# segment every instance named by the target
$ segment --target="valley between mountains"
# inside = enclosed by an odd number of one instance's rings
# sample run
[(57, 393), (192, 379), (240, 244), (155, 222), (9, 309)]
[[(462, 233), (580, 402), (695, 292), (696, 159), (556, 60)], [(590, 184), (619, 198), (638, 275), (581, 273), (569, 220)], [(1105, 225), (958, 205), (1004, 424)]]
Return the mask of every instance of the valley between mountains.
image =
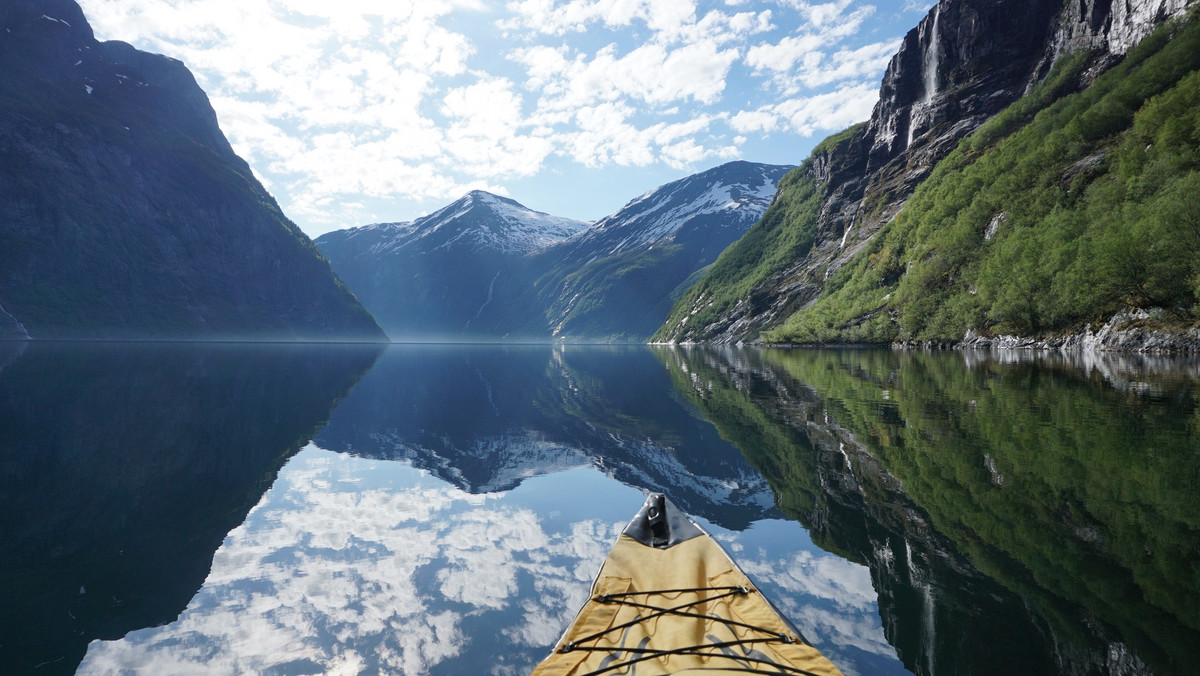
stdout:
[(774, 197), (777, 182), (793, 167), (734, 162), (660, 187), (632, 200), (618, 212), (593, 224), (559, 218), (531, 210), (510, 199), (477, 191), (436, 212), (410, 223), (377, 224), (330, 233), (315, 241), (335, 269), (393, 340), (430, 342), (476, 340), (644, 342), (660, 326), (672, 302), (729, 246), (758, 221)]
[(903, 40), (885, 72), (871, 118), (826, 139), (797, 167), (733, 161), (650, 190), (594, 224), (536, 212), (507, 197), (477, 191), (414, 221), (351, 227), (310, 240), (286, 215), (223, 135), (208, 99), (183, 63), (114, 41), (98, 42), (74, 0), (9, 0), (0, 14), (0, 339), (57, 339), (716, 343), (953, 345), (1188, 351), (1200, 349), (1200, 12), (1194, 0), (1083, 0), (1063, 4), (1029, 0), (939, 0)]

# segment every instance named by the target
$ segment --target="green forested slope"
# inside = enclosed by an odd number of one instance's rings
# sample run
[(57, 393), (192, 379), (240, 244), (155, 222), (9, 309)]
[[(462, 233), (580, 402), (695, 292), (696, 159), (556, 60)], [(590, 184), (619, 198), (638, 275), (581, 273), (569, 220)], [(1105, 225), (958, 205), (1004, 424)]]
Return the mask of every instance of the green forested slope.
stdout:
[(827, 184), (815, 177), (824, 172), (814, 171), (813, 164), (820, 163), (835, 168), (847, 154), (845, 148), (863, 128), (860, 124), (827, 139), (817, 146), (809, 159), (780, 179), (776, 198), (758, 223), (719, 256), (708, 273), (676, 301), (664, 325), (653, 337), (653, 342), (670, 340), (669, 327), (680, 326), (703, 327), (721, 323), (742, 299), (748, 297), (754, 302), (753, 292), (759, 285), (784, 271), (790, 264), (806, 255), (812, 247), (817, 233), (816, 224), (821, 207), (829, 192)]
[[(1104, 321), (1123, 308), (1159, 308), (1162, 322), (1178, 328), (1195, 325), (1200, 285), (1200, 24), (1194, 11), (1188, 21), (1164, 26), (1082, 92), (1058, 97), (1085, 59), (1065, 59), (1037, 90), (980, 128), (937, 166), (897, 217), (861, 253), (830, 278), (820, 299), (762, 337), (778, 342), (889, 342), (899, 340), (960, 340), (970, 328), (984, 335), (1050, 335), (1078, 330), (1090, 322)], [(807, 229), (802, 215), (785, 226), (798, 234)], [(794, 194), (780, 196), (780, 203), (806, 196)]]

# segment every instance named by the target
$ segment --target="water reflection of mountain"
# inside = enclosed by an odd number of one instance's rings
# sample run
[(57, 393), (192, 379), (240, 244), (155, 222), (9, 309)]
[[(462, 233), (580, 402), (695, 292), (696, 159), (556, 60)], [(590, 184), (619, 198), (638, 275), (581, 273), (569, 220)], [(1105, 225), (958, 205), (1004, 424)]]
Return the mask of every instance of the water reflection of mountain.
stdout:
[(1115, 359), (1079, 365), (1062, 359), (998, 360), (990, 356), (866, 351), (663, 351), (659, 353), (680, 386), (771, 480), (783, 510), (803, 522), (823, 546), (871, 566), (888, 636), (908, 668), (918, 673), (953, 672), (987, 673), (1186, 674), (1200, 658), (1200, 510), (1195, 501), (1200, 469), (1196, 383), (1189, 370)]
[(92, 639), (116, 639), (129, 631), (173, 621), (203, 583), (219, 544), (262, 497), (284, 462), (306, 442), (379, 353), (376, 347), (32, 344), (22, 353), (0, 361), (0, 609), (0, 665), (9, 673), (73, 673)]
[(683, 509), (731, 529), (741, 529), (773, 512), (769, 487), (735, 447), (724, 440), (679, 397), (659, 362), (645, 347), (520, 347), (392, 346), (340, 407), (314, 441), (324, 448), (378, 459), (406, 459), (464, 490), (477, 493), (511, 490), (527, 478), (588, 464), (631, 486), (668, 492)]

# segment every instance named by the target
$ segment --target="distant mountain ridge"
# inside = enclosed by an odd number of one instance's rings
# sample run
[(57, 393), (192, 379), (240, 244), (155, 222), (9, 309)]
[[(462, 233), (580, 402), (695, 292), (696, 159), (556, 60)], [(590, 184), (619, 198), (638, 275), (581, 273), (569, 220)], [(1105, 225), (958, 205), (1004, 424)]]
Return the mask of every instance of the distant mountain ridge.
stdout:
[(544, 270), (536, 281), (552, 336), (559, 340), (605, 340), (645, 342), (666, 317), (672, 303), (730, 245), (737, 241), (765, 212), (775, 196), (778, 182), (792, 167), (736, 161), (667, 184), (636, 198), (616, 213), (600, 221), (579, 236), (537, 255), (537, 264)]
[(411, 222), (370, 225), (326, 234), (315, 241), (343, 280), (378, 319), (392, 340), (454, 341), (487, 334), (473, 327), (481, 312), (496, 299), (496, 285), (502, 275), (522, 267), (525, 256), (582, 231), (589, 224), (531, 210), (510, 199), (476, 190), (440, 210)]
[(712, 219), (715, 226), (734, 232), (744, 230), (747, 221), (754, 222), (771, 202), (777, 190), (777, 184), (783, 173), (792, 168), (739, 161), (730, 163), (661, 186), (632, 200), (617, 212), (601, 220), (569, 242), (562, 244), (571, 251), (562, 257), (614, 255), (639, 248), (647, 248), (692, 226), (695, 219)]
[(553, 216), (526, 208), (514, 200), (482, 191), (476, 190), (440, 210), (411, 222), (373, 224), (347, 230), (347, 240), (362, 235), (377, 236), (378, 242), (369, 252), (378, 256), (398, 252), (408, 247), (417, 245), (426, 250), (434, 250), (452, 245), (464, 237), (476, 252), (490, 248), (503, 253), (526, 254), (544, 248), (578, 233), (587, 226), (586, 222)]
[(354, 299), (307, 237), (289, 220), (226, 141), (206, 96), (181, 61), (138, 51), (124, 42), (97, 42), (79, 6), (72, 0), (6, 0), (0, 9), (0, 251), (0, 337), (25, 339), (185, 339), (381, 341), (385, 337), (368, 312)]
[(409, 223), (377, 224), (328, 233), (315, 241), (338, 273), (394, 340), (525, 340), (644, 341), (663, 320), (669, 307), (682, 288), (763, 215), (775, 193), (777, 181), (792, 167), (732, 162), (646, 192), (614, 214), (592, 224), (533, 211), (508, 198), (476, 191), (432, 214)]

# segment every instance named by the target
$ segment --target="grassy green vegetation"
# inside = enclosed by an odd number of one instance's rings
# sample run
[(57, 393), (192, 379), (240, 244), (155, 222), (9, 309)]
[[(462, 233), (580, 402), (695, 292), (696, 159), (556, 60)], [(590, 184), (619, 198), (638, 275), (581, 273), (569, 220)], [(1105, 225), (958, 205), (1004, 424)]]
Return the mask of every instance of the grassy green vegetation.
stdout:
[(759, 221), (739, 240), (720, 255), (706, 276), (688, 290), (673, 307), (663, 327), (653, 336), (655, 341), (666, 341), (672, 328), (681, 327), (700, 332), (693, 336), (699, 339), (707, 337), (702, 329), (724, 319), (740, 301), (747, 298), (754, 304), (753, 290), (762, 283), (781, 273), (789, 265), (802, 258), (812, 247), (816, 233), (817, 215), (828, 193), (826, 185), (815, 178), (814, 165), (821, 160), (837, 166), (847, 152), (846, 146), (862, 129), (863, 125), (857, 125), (823, 141), (802, 165), (789, 173), (780, 181), (778, 196)]
[(1076, 330), (1090, 322), (1102, 322), (1123, 308), (1154, 307), (1178, 327), (1197, 322), (1200, 279), (1200, 23), (1194, 15), (1188, 22), (1164, 26), (1083, 91), (1063, 96), (1077, 76), (1084, 55), (1064, 59), (1035, 91), (980, 128), (934, 169), (894, 221), (882, 230), (873, 243), (829, 279), (823, 297), (762, 337), (770, 341), (804, 343), (828, 342), (955, 341), (971, 329), (983, 334), (1051, 335)]

